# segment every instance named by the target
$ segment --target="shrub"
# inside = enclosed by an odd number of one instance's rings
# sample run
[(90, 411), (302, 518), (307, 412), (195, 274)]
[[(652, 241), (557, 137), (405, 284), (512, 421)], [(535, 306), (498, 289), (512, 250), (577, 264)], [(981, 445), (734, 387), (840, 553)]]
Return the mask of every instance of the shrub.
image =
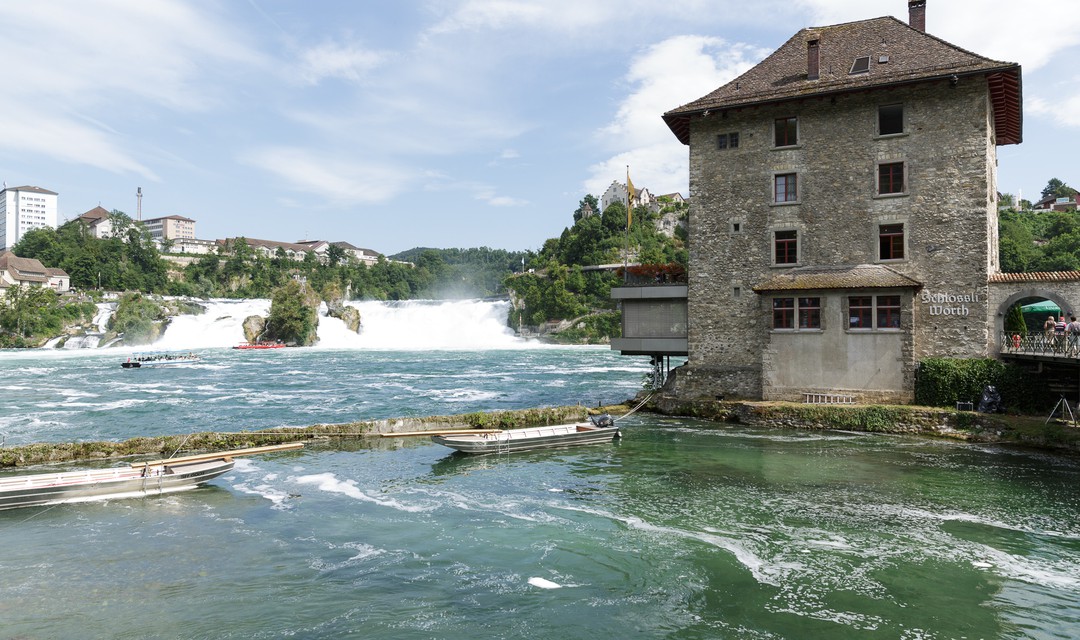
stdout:
[(993, 359), (968, 359), (930, 358), (920, 362), (916, 381), (915, 398), (917, 404), (928, 406), (954, 407), (957, 402), (970, 401), (977, 405), (986, 386), (993, 385), (998, 391), (1005, 406), (1021, 412), (1032, 413), (1040, 412), (1049, 406), (1051, 399), (1043, 377), (1016, 365), (1009, 364)]

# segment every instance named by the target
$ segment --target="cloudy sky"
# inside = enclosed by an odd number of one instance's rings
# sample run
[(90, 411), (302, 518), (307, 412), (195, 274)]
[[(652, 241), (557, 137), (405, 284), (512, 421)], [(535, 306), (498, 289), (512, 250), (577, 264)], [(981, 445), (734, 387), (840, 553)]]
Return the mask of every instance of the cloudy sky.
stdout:
[[(535, 249), (562, 232), (585, 193), (599, 195), (630, 166), (633, 183), (655, 193), (688, 192), (687, 151), (664, 126), (660, 114), (721, 86), (803, 28), (890, 15), (907, 21), (907, 0), (272, 0), (51, 0), (0, 4), (5, 90), (0, 96), (0, 177), (8, 186), (36, 185), (59, 193), (60, 220), (73, 218), (98, 205), (136, 215), (136, 189), (143, 188), (142, 217), (178, 215), (194, 218), (199, 238), (248, 237), (288, 241), (307, 239), (343, 240), (388, 254), (418, 246)], [(1024, 144), (999, 148), (1000, 189), (1032, 200), (1053, 176), (1080, 188), (1080, 67), (1080, 14), (1073, 0), (928, 0), (927, 31), (984, 56), (1023, 64)]]

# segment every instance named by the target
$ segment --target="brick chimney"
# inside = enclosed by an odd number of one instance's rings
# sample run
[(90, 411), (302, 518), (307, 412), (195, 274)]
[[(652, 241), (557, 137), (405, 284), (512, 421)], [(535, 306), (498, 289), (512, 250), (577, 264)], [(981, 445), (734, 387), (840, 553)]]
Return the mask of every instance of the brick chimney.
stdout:
[(909, 26), (922, 32), (926, 31), (926, 0), (909, 0)]
[(819, 40), (815, 39), (807, 42), (807, 80), (815, 80), (819, 78)]

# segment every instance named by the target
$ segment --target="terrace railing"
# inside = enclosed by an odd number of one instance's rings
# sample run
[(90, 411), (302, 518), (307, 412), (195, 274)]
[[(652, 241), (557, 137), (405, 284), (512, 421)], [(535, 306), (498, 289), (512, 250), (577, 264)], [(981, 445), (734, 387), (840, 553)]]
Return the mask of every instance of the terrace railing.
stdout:
[(1015, 355), (1046, 356), (1060, 358), (1067, 358), (1080, 359), (1080, 336), (1037, 333), (1030, 333), (1026, 335), (1003, 332), (1000, 336), (1001, 353)]

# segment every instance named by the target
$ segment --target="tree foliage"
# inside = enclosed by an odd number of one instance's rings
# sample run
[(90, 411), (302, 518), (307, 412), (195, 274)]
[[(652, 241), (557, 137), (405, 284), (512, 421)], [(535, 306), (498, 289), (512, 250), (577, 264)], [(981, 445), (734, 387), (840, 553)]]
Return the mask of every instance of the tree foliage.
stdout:
[(999, 254), (1002, 271), (1012, 273), (1080, 270), (1080, 213), (1073, 211), (1019, 212), (1007, 209), (999, 217)]
[(315, 343), (317, 333), (319, 297), (312, 289), (295, 280), (291, 280), (273, 293), (269, 316), (267, 320), (265, 337), (270, 340), (278, 340), (292, 345), (307, 346)]

